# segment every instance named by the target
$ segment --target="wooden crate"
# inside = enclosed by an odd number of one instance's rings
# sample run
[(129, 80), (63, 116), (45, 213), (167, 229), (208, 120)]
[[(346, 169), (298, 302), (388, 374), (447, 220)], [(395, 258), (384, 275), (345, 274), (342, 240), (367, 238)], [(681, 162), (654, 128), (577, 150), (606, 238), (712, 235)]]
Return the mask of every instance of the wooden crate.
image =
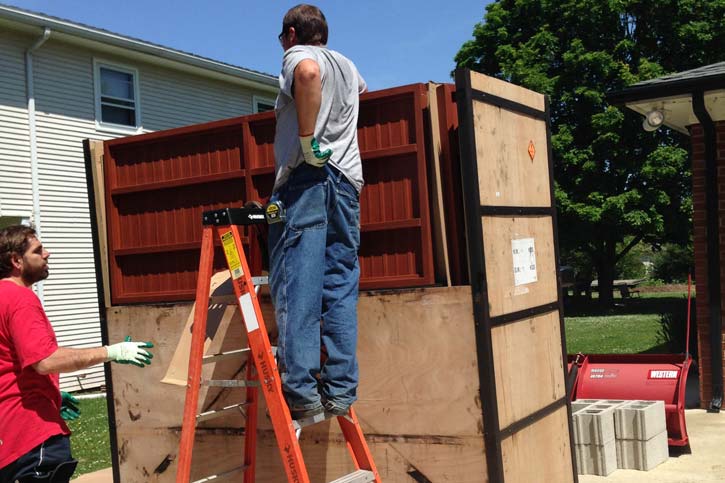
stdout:
[[(569, 416), (570, 407), (565, 395), (564, 372), (565, 349), (561, 304), (547, 104), (543, 96), (503, 82), (463, 70), (456, 77), (459, 149), (441, 148), (441, 152), (460, 153), (461, 176), (470, 285), (361, 293), (359, 308), (359, 351), (361, 382), (356, 409), (383, 480), (388, 483), (432, 482), (576, 482)], [(156, 344), (154, 364), (144, 370), (114, 364), (109, 388), (113, 407), (111, 411), (115, 480), (132, 483), (174, 481), (185, 387), (160, 382), (164, 379), (183, 381), (191, 303), (168, 305), (114, 306), (106, 310), (108, 341), (118, 341), (128, 334)], [(193, 479), (229, 468), (242, 459), (242, 418), (233, 416), (203, 424), (198, 434), (192, 471)], [(330, 481), (353, 469), (336, 423), (331, 422), (305, 429), (301, 442), (312, 481)], [(208, 342), (210, 351), (245, 346), (240, 316), (225, 307), (215, 307)], [(260, 416), (257, 482), (279, 483), (285, 480), (269, 421)], [(221, 407), (241, 399), (241, 392), (212, 390), (202, 393), (202, 409)], [(245, 368), (228, 362), (204, 369), (215, 378), (229, 378)], [(531, 248), (535, 254), (535, 280), (532, 272), (513, 251)], [(445, 207), (459, 201), (442, 199), (438, 203), (439, 230), (448, 233)], [(274, 322), (269, 301), (263, 297), (265, 317), (274, 337)], [(455, 172), (454, 168), (434, 183), (441, 189)], [(441, 132), (455, 138), (447, 121)]]
[(559, 283), (555, 209), (554, 204), (548, 104), (545, 96), (502, 81), (461, 69), (456, 72), (456, 83), (463, 193), (480, 381), (489, 482), (555, 481), (562, 483), (577, 480), (571, 435), (570, 406), (565, 389), (565, 351), (562, 304)]

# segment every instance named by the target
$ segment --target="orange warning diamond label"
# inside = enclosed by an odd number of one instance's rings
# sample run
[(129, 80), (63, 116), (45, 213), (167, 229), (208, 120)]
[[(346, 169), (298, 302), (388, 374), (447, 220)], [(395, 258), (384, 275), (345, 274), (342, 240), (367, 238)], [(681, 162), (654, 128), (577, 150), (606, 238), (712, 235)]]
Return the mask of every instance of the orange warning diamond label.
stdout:
[(528, 153), (530, 157), (531, 160), (533, 161), (534, 158), (536, 153), (535, 147), (532, 140), (531, 142), (531, 139), (528, 148)]

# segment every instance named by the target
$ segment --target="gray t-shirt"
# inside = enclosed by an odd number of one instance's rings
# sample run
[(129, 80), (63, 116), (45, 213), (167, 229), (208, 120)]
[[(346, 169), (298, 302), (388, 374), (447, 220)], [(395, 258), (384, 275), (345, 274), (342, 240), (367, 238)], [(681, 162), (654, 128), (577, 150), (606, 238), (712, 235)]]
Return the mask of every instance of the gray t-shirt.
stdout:
[(302, 60), (309, 59), (316, 61), (320, 68), (321, 84), (321, 103), (314, 134), (318, 141), (321, 150), (331, 149), (333, 153), (329, 162), (341, 171), (359, 192), (363, 185), (362, 168), (357, 136), (357, 127), (359, 103), (359, 94), (366, 90), (366, 84), (353, 63), (342, 54), (324, 47), (304, 45), (298, 45), (287, 50), (284, 55), (282, 71), (279, 77), (280, 91), (276, 100), (275, 110), (276, 116), (276, 129), (274, 146), (276, 175), (274, 191), (278, 190), (286, 181), (290, 172), (304, 161), (299, 139), (297, 112), (293, 96), (294, 70)]

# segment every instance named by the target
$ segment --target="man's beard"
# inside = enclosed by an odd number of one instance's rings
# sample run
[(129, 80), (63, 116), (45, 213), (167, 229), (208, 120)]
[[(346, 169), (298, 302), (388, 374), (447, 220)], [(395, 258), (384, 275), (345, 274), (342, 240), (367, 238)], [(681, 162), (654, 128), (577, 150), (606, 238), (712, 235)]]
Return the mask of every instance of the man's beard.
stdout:
[(31, 285), (45, 279), (49, 276), (49, 269), (47, 265), (34, 269), (29, 270), (27, 269), (23, 272), (22, 277), (23, 281), (28, 285)]

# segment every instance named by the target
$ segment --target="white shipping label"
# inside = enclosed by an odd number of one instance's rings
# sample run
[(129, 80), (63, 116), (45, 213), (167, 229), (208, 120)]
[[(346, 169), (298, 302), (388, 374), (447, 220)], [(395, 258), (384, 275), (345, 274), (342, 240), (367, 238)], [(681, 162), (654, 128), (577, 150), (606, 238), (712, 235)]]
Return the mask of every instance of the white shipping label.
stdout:
[(248, 333), (252, 332), (259, 329), (259, 325), (253, 303), (252, 302), (250, 293), (246, 293), (239, 298), (240, 305), (243, 317)]
[(535, 251), (535, 245), (533, 237), (524, 239), (512, 240), (513, 269), (514, 273), (514, 282), (516, 286), (532, 283), (537, 281), (537, 273)]

